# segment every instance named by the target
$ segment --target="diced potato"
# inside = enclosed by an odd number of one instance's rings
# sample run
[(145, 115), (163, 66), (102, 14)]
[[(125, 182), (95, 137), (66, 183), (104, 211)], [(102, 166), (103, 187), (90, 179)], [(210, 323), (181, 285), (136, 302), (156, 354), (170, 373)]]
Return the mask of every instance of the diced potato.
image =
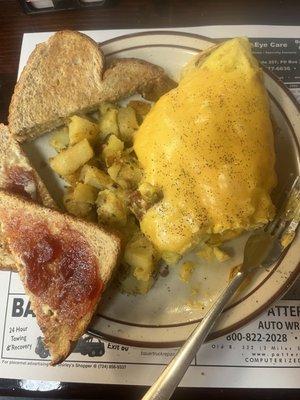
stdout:
[(79, 182), (80, 173), (80, 169), (79, 169), (72, 174), (66, 175), (61, 177), (71, 186), (75, 186), (77, 182)]
[(156, 191), (154, 186), (151, 184), (147, 182), (143, 182), (138, 188), (139, 191), (143, 197), (149, 199), (147, 198), (152, 198)]
[(180, 260), (181, 256), (180, 254), (173, 252), (163, 252), (162, 255), (162, 259), (169, 265), (173, 265), (177, 263)]
[(133, 100), (128, 103), (128, 106), (132, 107), (135, 111), (137, 115), (137, 118), (140, 119), (141, 122), (143, 119), (151, 109), (151, 104), (147, 102), (137, 100)]
[(83, 140), (84, 139), (88, 139), (91, 143), (95, 142), (99, 134), (100, 130), (97, 124), (92, 122), (85, 118), (75, 115), (70, 118), (69, 129), (69, 133), (70, 145), (73, 145)]
[(101, 190), (111, 187), (113, 184), (113, 182), (109, 175), (104, 172), (98, 168), (90, 165), (84, 165), (81, 170), (80, 176), (80, 180), (89, 185)]
[(133, 134), (138, 128), (138, 123), (136, 118), (136, 114), (133, 108), (129, 107), (125, 107), (127, 108), (120, 108), (118, 112), (117, 118), (119, 130), (120, 137), (123, 141), (128, 142), (132, 141)]
[(90, 204), (94, 204), (97, 198), (98, 190), (94, 187), (80, 182), (74, 187), (73, 197), (76, 202), (85, 202)]
[(213, 261), (214, 257), (213, 246), (212, 246), (205, 244), (204, 243), (200, 250), (196, 253), (198, 257), (202, 258), (206, 261), (211, 262), (209, 261)]
[(213, 251), (216, 258), (219, 262), (224, 262), (231, 258), (230, 257), (226, 252), (225, 252), (216, 246), (214, 246)]
[(118, 136), (119, 134), (117, 119), (118, 110), (114, 108), (110, 108), (112, 109), (108, 109), (105, 113), (100, 115), (99, 122), (99, 127), (101, 132), (100, 135), (102, 140), (103, 140), (110, 134), (112, 134)]
[(111, 135), (108, 139), (107, 145), (106, 143), (102, 151), (102, 156), (107, 166), (109, 166), (113, 164), (113, 163), (116, 159), (120, 159), (121, 155), (122, 152), (124, 148), (124, 144), (117, 136), (113, 135)]
[(117, 191), (114, 191), (107, 189), (98, 193), (98, 197), (96, 202), (98, 218), (99, 222), (109, 226), (125, 226), (127, 221), (127, 211), (126, 206), (122, 200), (118, 195)]
[(114, 190), (114, 191), (117, 195), (120, 200), (124, 205), (126, 207), (128, 206), (129, 196), (129, 192), (127, 190), (123, 190), (123, 189), (119, 187), (112, 190)]
[(155, 252), (153, 247), (151, 243), (145, 236), (138, 232), (129, 242), (125, 248), (124, 257), (124, 261), (129, 265), (134, 268), (133, 274), (138, 280), (147, 281), (149, 280), (153, 272), (155, 267), (154, 260), (155, 256)]
[(193, 271), (195, 268), (195, 264), (191, 262), (186, 262), (181, 265), (180, 272), (179, 271), (180, 278), (183, 282), (187, 283), (189, 280), (191, 276)]
[(66, 193), (63, 197), (63, 202), (67, 212), (78, 217), (85, 217), (89, 216), (92, 210), (92, 204), (90, 204), (86, 202), (78, 202), (74, 200), (74, 198), (73, 193)]
[(107, 171), (109, 175), (114, 182), (117, 182), (118, 175), (120, 171), (121, 167), (121, 163), (119, 162), (117, 162), (108, 167)]
[(69, 145), (69, 134), (68, 127), (64, 127), (55, 131), (51, 137), (49, 144), (58, 152), (59, 152), (64, 149)]
[(117, 106), (112, 103), (108, 102), (102, 102), (99, 107), (99, 109), (100, 115), (101, 115), (105, 114), (108, 110), (113, 109), (117, 109)]
[(229, 255), (218, 247), (214, 245), (210, 245), (205, 243), (202, 247), (197, 253), (197, 257), (198, 256), (209, 262), (217, 260), (217, 261), (222, 262), (223, 262), (227, 261), (230, 257)]
[(140, 186), (139, 184), (138, 190), (141, 194), (144, 199), (146, 200), (147, 204), (152, 205), (156, 203), (161, 197), (161, 193), (156, 187), (151, 184), (147, 182), (143, 182)]
[(128, 294), (145, 294), (150, 290), (154, 283), (154, 281), (153, 277), (150, 277), (149, 280), (145, 281), (139, 280), (133, 275), (134, 269), (133, 270), (132, 266), (128, 272), (127, 276), (119, 281), (120, 285), (120, 290)]
[(73, 146), (61, 151), (60, 153), (50, 160), (50, 165), (52, 169), (60, 175), (68, 175), (73, 173), (82, 166), (93, 157), (94, 153), (92, 148), (87, 139), (84, 139)]
[(142, 170), (139, 168), (135, 162), (132, 162), (128, 163), (124, 163), (122, 166), (118, 175), (117, 182), (122, 188), (126, 189), (136, 189), (142, 177)]
[(112, 164), (112, 166), (108, 168), (108, 173), (112, 179), (124, 189), (136, 189), (142, 177), (142, 170), (138, 167), (137, 161), (134, 157), (122, 155), (124, 156), (121, 159)]

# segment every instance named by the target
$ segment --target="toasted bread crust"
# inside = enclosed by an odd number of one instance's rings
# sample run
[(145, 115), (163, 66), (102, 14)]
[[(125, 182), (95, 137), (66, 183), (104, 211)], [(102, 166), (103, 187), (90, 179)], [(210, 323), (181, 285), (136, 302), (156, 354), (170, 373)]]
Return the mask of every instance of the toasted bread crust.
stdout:
[(40, 134), (53, 129), (64, 123), (69, 116), (77, 112), (85, 112), (94, 108), (97, 102), (104, 66), (104, 58), (96, 43), (90, 37), (78, 32), (65, 30), (56, 33), (45, 42), (38, 45), (30, 56), (28, 61), (15, 88), (9, 109), (9, 128), (16, 140), (22, 141), (36, 137)]
[[(29, 225), (34, 221), (40, 221), (46, 225), (50, 232), (57, 234), (60, 230), (66, 228), (78, 232), (79, 237), (83, 237), (94, 257), (97, 259), (98, 273), (105, 288), (118, 261), (120, 249), (120, 242), (119, 238), (111, 233), (105, 231), (94, 224), (80, 220), (69, 215), (43, 207), (37, 204), (0, 190), (0, 202), (1, 230), (7, 234), (8, 245), (14, 257), (17, 261), (19, 274), (24, 285), (26, 292), (31, 300), (32, 308), (36, 315), (38, 323), (44, 335), (45, 343), (50, 351), (53, 365), (63, 361), (68, 355), (74, 344), (82, 335), (85, 331), (91, 319), (101, 297), (102, 289), (92, 305), (85, 314), (76, 320), (72, 320), (71, 324), (67, 323), (65, 318), (61, 318), (60, 311), (53, 309), (50, 314), (48, 304), (45, 304), (42, 299), (43, 293), (39, 295), (35, 294), (30, 291), (27, 283), (28, 275), (27, 265), (16, 248), (13, 236), (7, 227), (10, 223), (24, 214)], [(64, 271), (58, 271), (55, 280), (57, 280)], [(7, 204), (11, 205), (8, 211)], [(79, 263), (76, 268), (81, 268)], [(37, 242), (35, 246), (40, 246)]]
[[(37, 198), (44, 206), (55, 209), (58, 208), (48, 191), (45, 185), (36, 171), (31, 165), (19, 144), (15, 142), (9, 133), (8, 127), (0, 123), (0, 188), (5, 188), (6, 178), (6, 167), (13, 166), (19, 166), (32, 173), (35, 182)], [(4, 237), (0, 234), (0, 269), (15, 271), (16, 273), (17, 269), (15, 261), (7, 247), (6, 241)]]

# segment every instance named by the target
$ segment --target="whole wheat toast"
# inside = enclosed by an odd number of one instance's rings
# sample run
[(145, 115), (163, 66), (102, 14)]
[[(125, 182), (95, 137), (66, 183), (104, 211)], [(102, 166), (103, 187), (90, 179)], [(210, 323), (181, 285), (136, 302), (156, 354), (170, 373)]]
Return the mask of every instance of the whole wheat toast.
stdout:
[(9, 110), (9, 128), (14, 138), (18, 141), (23, 141), (37, 137), (66, 123), (69, 117), (75, 114), (80, 114), (96, 110), (100, 103), (104, 101), (116, 101), (135, 93), (140, 93), (150, 100), (156, 99), (176, 85), (166, 74), (162, 68), (142, 60), (134, 59), (119, 59), (112, 61), (110, 66), (105, 70), (104, 65), (104, 57), (98, 44), (85, 35), (74, 31), (60, 31), (51, 36), (46, 42), (38, 45), (31, 55), (14, 90)]
[(17, 141), (21, 141), (39, 136), (40, 134), (53, 129), (64, 123), (67, 117), (75, 113), (84, 112), (94, 109), (97, 105), (104, 67), (104, 58), (97, 44), (87, 36), (78, 32), (65, 30), (52, 35), (47, 41), (36, 46), (29, 59), (16, 85), (9, 109), (9, 115), (8, 119), (10, 131)]
[(158, 66), (140, 59), (132, 58), (122, 58), (111, 60), (107, 68), (104, 72), (102, 86), (102, 90), (100, 100), (114, 102), (134, 94), (138, 93), (148, 100), (155, 101), (162, 95), (176, 86), (176, 83), (170, 78), (166, 74), (162, 68)]
[(120, 247), (120, 243), (118, 238), (93, 224), (42, 206), (20, 197), (0, 190), (0, 218), (1, 234), (6, 236), (9, 249), (17, 262), (20, 276), (31, 302), (31, 306), (36, 315), (38, 323), (44, 335), (45, 344), (49, 348), (53, 365), (63, 361), (71, 351), (73, 345), (84, 333), (92, 317), (107, 284), (117, 263)]
[[(5, 189), (11, 192), (20, 194), (32, 200), (40, 203), (47, 207), (54, 208), (58, 208), (51, 197), (45, 185), (36, 171), (32, 166), (18, 143), (14, 141), (5, 125), (0, 124), (0, 188)], [(15, 271), (17, 270), (15, 261), (7, 247), (6, 240), (1, 234), (0, 237), (0, 269), (11, 270)]]

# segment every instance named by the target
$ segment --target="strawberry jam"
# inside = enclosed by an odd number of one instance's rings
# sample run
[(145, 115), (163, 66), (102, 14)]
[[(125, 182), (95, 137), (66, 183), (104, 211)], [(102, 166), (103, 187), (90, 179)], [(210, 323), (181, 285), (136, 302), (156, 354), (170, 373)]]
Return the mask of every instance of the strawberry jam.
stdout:
[(5, 172), (6, 178), (6, 182), (5, 189), (11, 192), (22, 196), (32, 200), (38, 200), (36, 197), (37, 195), (35, 178), (32, 171), (25, 170), (25, 169), (19, 166), (13, 166), (11, 167), (6, 167)]
[(55, 226), (55, 233), (50, 231), (46, 223), (33, 218), (31, 214), (19, 213), (9, 216), (1, 216), (5, 233), (8, 239), (11, 250), (21, 258), (24, 268), (25, 285), (34, 295), (38, 296), (41, 302), (47, 305), (56, 312), (58, 317), (71, 325), (92, 309), (98, 301), (103, 288), (103, 284), (99, 276), (99, 270), (98, 263), (89, 245), (81, 234), (68, 226)]

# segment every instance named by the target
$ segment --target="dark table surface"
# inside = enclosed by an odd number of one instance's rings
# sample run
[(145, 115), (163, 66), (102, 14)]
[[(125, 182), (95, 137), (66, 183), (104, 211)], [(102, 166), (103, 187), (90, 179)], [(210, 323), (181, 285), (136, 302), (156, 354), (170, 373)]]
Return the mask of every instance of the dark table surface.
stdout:
[[(299, 25), (300, 19), (300, 1), (255, 0), (208, 0), (204, 1), (182, 0), (125, 0), (115, 1), (110, 5), (100, 8), (66, 11), (35, 15), (25, 15), (18, 1), (12, 0), (0, 0), (0, 122), (6, 122), (8, 106), (16, 80), (22, 37), (23, 32), (53, 31), (66, 28), (80, 30), (97, 29), (142, 28), (227, 24), (261, 24), (284, 25)], [(135, 387), (100, 385), (62, 385), (60, 392), (29, 392), (22, 389), (19, 380), (0, 380), (0, 396), (11, 396), (73, 398), (124, 399), (128, 400), (140, 398), (145, 391), (144, 387)], [(283, 399), (287, 400), (300, 398), (300, 390), (238, 389), (178, 389), (173, 398), (188, 400), (198, 399), (211, 400), (260, 399), (269, 400)]]

